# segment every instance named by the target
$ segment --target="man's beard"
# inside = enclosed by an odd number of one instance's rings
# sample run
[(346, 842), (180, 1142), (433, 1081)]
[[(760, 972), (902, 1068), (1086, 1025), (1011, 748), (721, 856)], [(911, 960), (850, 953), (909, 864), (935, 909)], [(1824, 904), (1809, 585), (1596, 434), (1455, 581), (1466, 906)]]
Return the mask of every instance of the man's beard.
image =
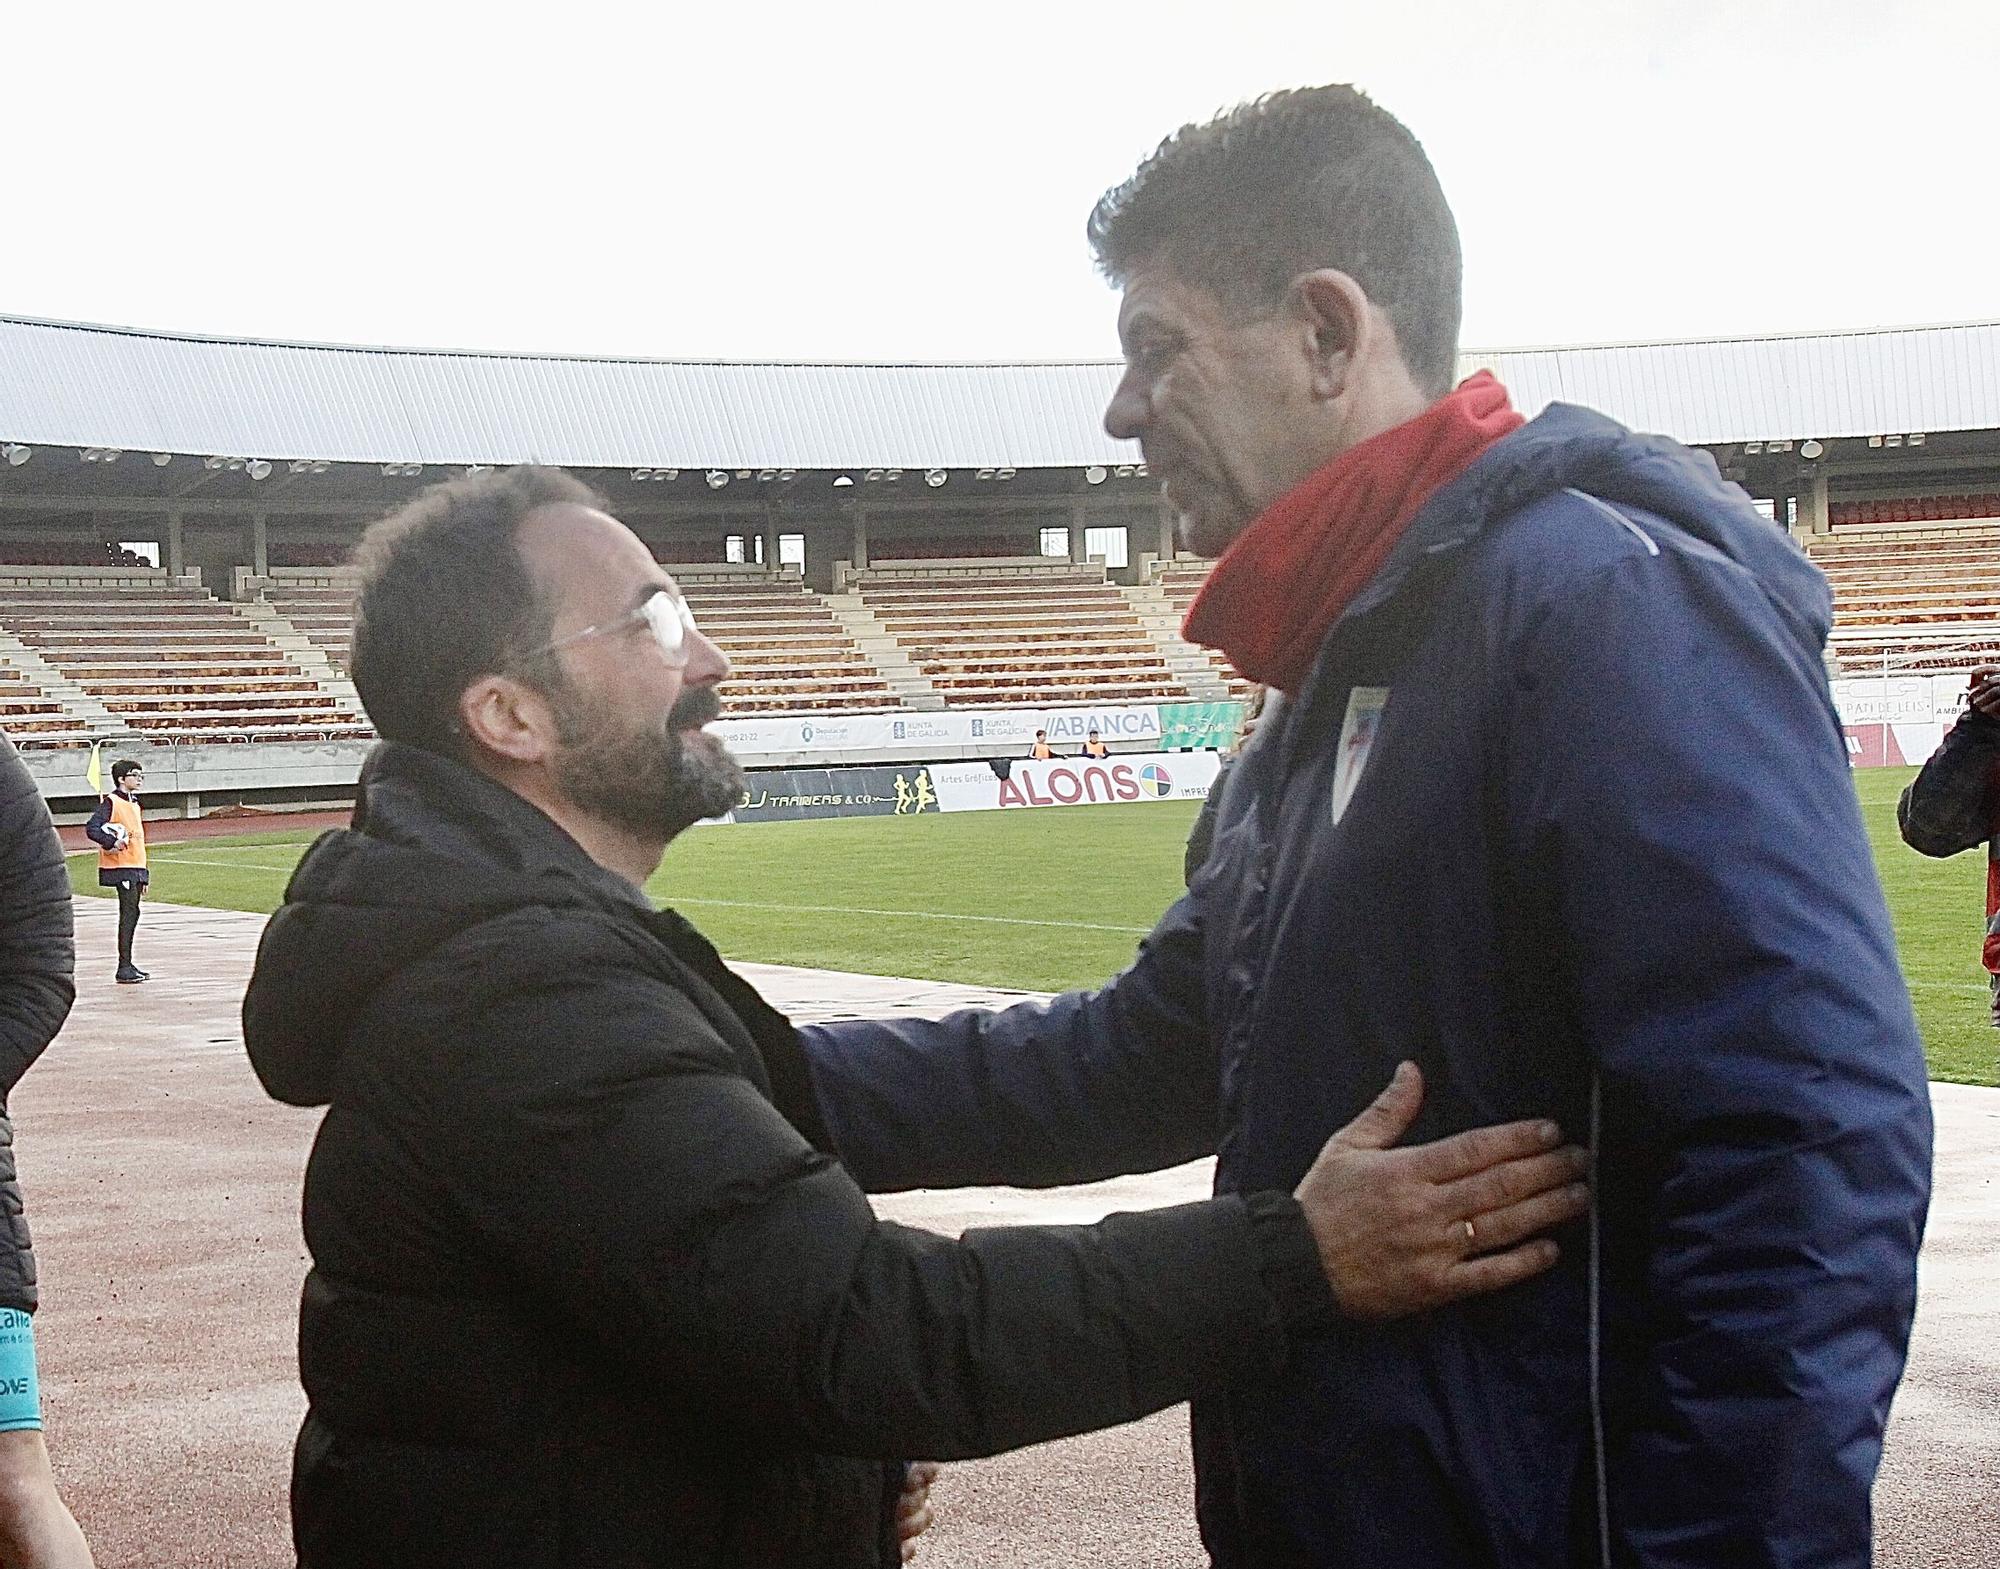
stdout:
[(551, 767), (555, 784), (568, 801), (601, 820), (642, 836), (670, 839), (697, 822), (720, 815), (740, 803), (745, 783), (742, 766), (718, 741), (701, 735), (698, 727), (718, 717), (721, 705), (712, 686), (686, 690), (659, 727), (619, 731), (615, 721), (584, 699), (572, 685), (551, 693), (561, 747)]

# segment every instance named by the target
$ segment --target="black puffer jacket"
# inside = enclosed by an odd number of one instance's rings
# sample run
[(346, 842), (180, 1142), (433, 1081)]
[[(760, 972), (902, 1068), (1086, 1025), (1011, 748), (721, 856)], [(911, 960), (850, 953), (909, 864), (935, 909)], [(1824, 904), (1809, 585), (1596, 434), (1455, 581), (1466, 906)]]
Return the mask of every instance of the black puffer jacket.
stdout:
[(306, 1171), (304, 1222), (314, 1264), (304, 1291), (300, 1361), (311, 1408), (297, 1451), (292, 1508), (302, 1560), (310, 1566), (766, 1566), (770, 1569), (877, 1569), (895, 1561), (890, 1509), (904, 1457), (966, 1457), (1133, 1418), (1209, 1387), (1275, 1370), (1288, 1318), (1311, 1312), (1312, 1240), (1290, 1198), (1231, 1198), (1076, 1227), (975, 1231), (959, 1242), (881, 1222), (826, 1145), (793, 1033), (678, 915), (654, 912), (527, 803), (456, 764), (392, 744), (372, 759), (355, 829), (325, 836), (305, 859), (267, 931), (245, 1007), (246, 1041), (265, 1088), (292, 1104), (331, 1103)]
[(74, 1000), (74, 923), (71, 891), (59, 841), (42, 797), (10, 740), (0, 734), (0, 1306), (32, 1312), (37, 1305), (36, 1270), (15, 1166), (12, 1126), (5, 1110), (5, 1097), (61, 1029)]

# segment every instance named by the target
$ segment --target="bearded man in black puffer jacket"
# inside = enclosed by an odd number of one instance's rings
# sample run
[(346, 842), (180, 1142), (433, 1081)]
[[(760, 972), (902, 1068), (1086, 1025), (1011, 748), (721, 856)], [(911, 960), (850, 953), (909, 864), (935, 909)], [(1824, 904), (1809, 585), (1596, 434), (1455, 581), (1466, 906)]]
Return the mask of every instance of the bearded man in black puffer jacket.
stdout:
[[(896, 1562), (905, 1457), (955, 1459), (1130, 1420), (1204, 1390), (1277, 1374), (1292, 1340), (1347, 1312), (1383, 1316), (1524, 1278), (1553, 1259), (1530, 1235), (1575, 1212), (1576, 1159), (1543, 1124), (1516, 1124), (1410, 1150), (1388, 1150), (1417, 1108), (1408, 1076), (1331, 1144), (1300, 1190), (1231, 1197), (1077, 1226), (978, 1231), (956, 1240), (879, 1222), (830, 1147), (795, 1034), (687, 923), (640, 892), (674, 834), (736, 801), (743, 776), (705, 725), (728, 666), (646, 547), (560, 472), (520, 469), (439, 486), (372, 530), (363, 547), (352, 673), (384, 743), (369, 763), (352, 829), (323, 837), (301, 864), (266, 934), (245, 1006), (245, 1038), (262, 1083), (282, 1101), (330, 1105), (306, 1170), (301, 1372), (310, 1401), (292, 1480), (295, 1539), (307, 1569), (739, 1566), (743, 1569), (881, 1569)], [(1466, 1259), (1470, 1220), (1493, 1256)]]

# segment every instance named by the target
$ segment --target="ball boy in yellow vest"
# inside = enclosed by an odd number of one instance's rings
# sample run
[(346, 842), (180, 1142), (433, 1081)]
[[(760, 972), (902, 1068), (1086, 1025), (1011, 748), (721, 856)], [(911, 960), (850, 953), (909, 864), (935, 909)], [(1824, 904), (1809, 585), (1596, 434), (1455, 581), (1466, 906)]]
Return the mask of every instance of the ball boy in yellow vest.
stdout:
[(125, 758), (112, 766), (113, 792), (101, 799), (84, 832), (99, 848), (99, 886), (117, 888), (119, 904), (118, 965), (115, 978), (120, 984), (135, 984), (149, 979), (148, 973), (133, 965), (132, 949), (143, 893), (149, 881), (144, 824), (138, 793), (143, 784), (143, 770), (138, 762)]

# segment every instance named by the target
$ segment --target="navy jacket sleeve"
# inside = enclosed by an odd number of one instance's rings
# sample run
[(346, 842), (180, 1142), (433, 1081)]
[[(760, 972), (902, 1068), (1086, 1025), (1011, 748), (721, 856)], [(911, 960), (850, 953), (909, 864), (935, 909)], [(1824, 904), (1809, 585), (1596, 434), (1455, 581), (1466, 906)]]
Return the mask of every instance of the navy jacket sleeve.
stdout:
[(1970, 709), (1954, 726), (1898, 801), (1898, 825), (1905, 842), (1924, 855), (1943, 857), (1981, 845), (2000, 832), (2000, 721)]
[(1870, 1561), (1870, 1495), (1891, 1397), (1904, 1363), (1929, 1186), (1931, 1123), (1923, 1060), (1838, 728), (1815, 652), (1781, 620), (1749, 574), (1703, 550), (1632, 551), (1561, 591), (1522, 632), (1498, 711), (1506, 730), (1508, 808), (1528, 886), (1551, 889), (1552, 973), (1563, 978), (1601, 1079), (1598, 1183), (1603, 1261), (1605, 1470), (1612, 1561), (1628, 1566), (1861, 1569)]
[(867, 1191), (997, 1184), (1031, 1187), (1091, 1181), (1121, 1174), (1159, 1169), (1214, 1152), (1217, 1124), (1217, 1064), (1204, 1022), (1201, 924), (1193, 899), (1183, 899), (1165, 914), (1130, 969), (1097, 992), (1073, 993), (996, 1012), (964, 1011), (940, 1020), (866, 1020), (800, 1027), (821, 1110), (843, 1162)]
[(118, 846), (108, 826), (111, 808), (111, 798), (107, 795), (100, 798), (92, 815), (85, 825), (85, 834), (90, 840), (106, 850), (115, 850)]

